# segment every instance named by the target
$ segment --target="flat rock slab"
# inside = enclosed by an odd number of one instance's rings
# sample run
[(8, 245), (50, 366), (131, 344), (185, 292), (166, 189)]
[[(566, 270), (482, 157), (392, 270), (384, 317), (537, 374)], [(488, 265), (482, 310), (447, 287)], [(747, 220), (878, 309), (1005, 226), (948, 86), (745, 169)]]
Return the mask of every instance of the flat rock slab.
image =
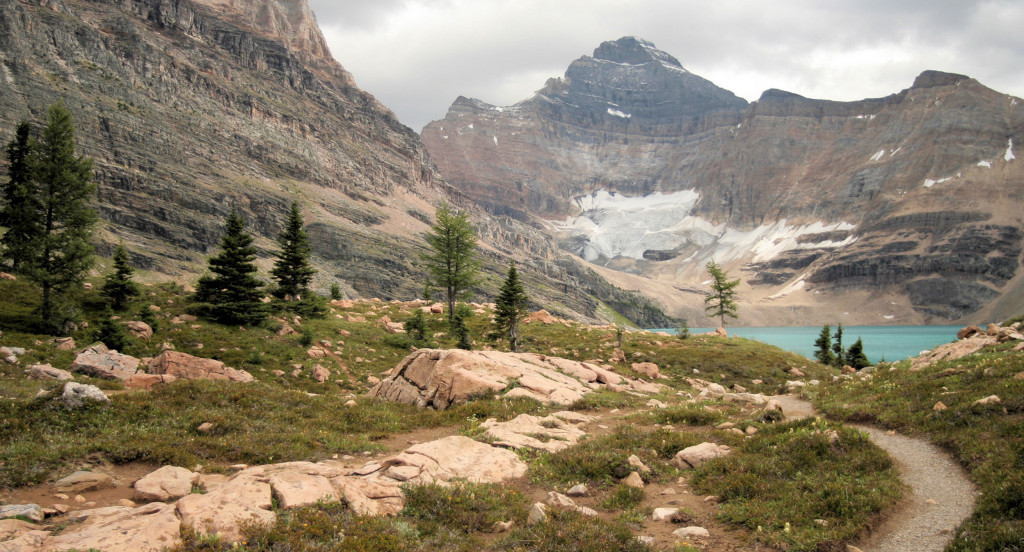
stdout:
[(557, 413), (544, 417), (522, 414), (511, 420), (499, 423), (494, 419), (488, 419), (480, 426), (486, 429), (485, 435), (493, 439), (495, 445), (517, 449), (529, 448), (551, 452), (558, 452), (575, 445), (586, 433), (577, 426), (588, 421), (589, 417), (571, 412)]
[(62, 493), (78, 493), (105, 489), (115, 487), (114, 479), (109, 475), (101, 472), (85, 471), (77, 471), (68, 476), (61, 479), (54, 483), (55, 490)]
[(117, 507), (102, 508), (78, 512), (71, 520), (76, 523), (69, 524), (58, 536), (42, 530), (28, 531), (11, 540), (0, 542), (0, 552), (39, 552), (59, 550), (101, 550), (105, 552), (146, 552), (162, 550), (180, 543), (181, 524), (174, 512), (174, 506), (162, 503), (153, 503), (139, 508)]
[(596, 389), (604, 387), (616, 390), (648, 393), (660, 391), (661, 386), (643, 382), (617, 374), (606, 368), (565, 359), (530, 353), (508, 353), (496, 351), (477, 351), (422, 349), (409, 355), (396, 366), (388, 377), (379, 383), (369, 392), (369, 396), (391, 401), (443, 409), (454, 403), (463, 403), (477, 396), (491, 396), (496, 394), (509, 398), (524, 397), (550, 404), (569, 405)]

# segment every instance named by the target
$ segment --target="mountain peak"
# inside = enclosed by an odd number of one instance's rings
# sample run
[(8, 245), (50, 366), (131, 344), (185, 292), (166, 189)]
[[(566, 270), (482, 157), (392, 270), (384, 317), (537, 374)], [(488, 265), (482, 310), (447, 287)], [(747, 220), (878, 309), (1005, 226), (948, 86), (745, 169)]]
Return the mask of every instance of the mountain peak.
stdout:
[(926, 70), (919, 75), (913, 83), (912, 88), (926, 88), (940, 86), (954, 85), (961, 81), (968, 80), (971, 78), (963, 75), (933, 70)]
[(596, 59), (634, 65), (639, 65), (655, 61), (665, 63), (683, 69), (682, 65), (676, 58), (665, 52), (657, 49), (653, 43), (637, 37), (627, 36), (614, 41), (605, 41), (594, 50), (593, 57)]

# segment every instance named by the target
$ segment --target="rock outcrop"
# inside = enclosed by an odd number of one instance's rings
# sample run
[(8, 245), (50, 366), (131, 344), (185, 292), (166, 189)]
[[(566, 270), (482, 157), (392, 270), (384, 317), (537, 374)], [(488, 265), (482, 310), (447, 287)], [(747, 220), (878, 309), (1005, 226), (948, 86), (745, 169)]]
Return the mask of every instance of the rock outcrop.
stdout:
[(421, 349), (409, 355), (393, 369), (391, 375), (378, 384), (369, 392), (368, 396), (391, 401), (443, 409), (454, 403), (466, 402), (477, 396), (525, 397), (548, 403), (568, 405), (594, 390), (604, 387), (641, 392), (658, 392), (660, 385), (650, 384), (615, 374), (610, 368), (532, 353), (509, 353), (494, 351), (476, 351)]
[(183, 379), (205, 379), (250, 382), (254, 380), (253, 376), (245, 370), (236, 369), (226, 366), (223, 362), (212, 359), (201, 358), (167, 349), (149, 363), (148, 372), (154, 375), (165, 375)]
[[(145, 499), (166, 496), (167, 502), (155, 502), (139, 507), (108, 507), (75, 512), (68, 527), (54, 533), (36, 526), (11, 528), (15, 538), (0, 543), (0, 552), (39, 552), (70, 549), (96, 549), (108, 552), (156, 551), (179, 544), (182, 526), (207, 534), (217, 534), (229, 544), (242, 539), (241, 526), (248, 524), (267, 525), (274, 523), (277, 517), (271, 507), (275, 500), (280, 508), (289, 509), (324, 501), (344, 500), (359, 515), (390, 515), (398, 512), (405, 506), (401, 486), (405, 483), (445, 483), (460, 480), (482, 483), (499, 483), (523, 476), (528, 467), (514, 452), (459, 436), (450, 437), (415, 445), (394, 457), (353, 469), (331, 462), (291, 462), (249, 467), (220, 482), (211, 479), (206, 494), (188, 494), (199, 475), (183, 468), (166, 466), (136, 482), (135, 489)], [(24, 515), (33, 505), (11, 509), (13, 515)]]
[(960, 330), (957, 334), (959, 340), (937, 347), (933, 350), (910, 359), (910, 371), (918, 371), (925, 368), (935, 362), (946, 360), (953, 360), (973, 354), (987, 347), (1009, 341), (1020, 341), (1024, 340), (1019, 322), (1012, 326), (1002, 327), (996, 324), (990, 324), (988, 328), (984, 330), (976, 326), (968, 326)]

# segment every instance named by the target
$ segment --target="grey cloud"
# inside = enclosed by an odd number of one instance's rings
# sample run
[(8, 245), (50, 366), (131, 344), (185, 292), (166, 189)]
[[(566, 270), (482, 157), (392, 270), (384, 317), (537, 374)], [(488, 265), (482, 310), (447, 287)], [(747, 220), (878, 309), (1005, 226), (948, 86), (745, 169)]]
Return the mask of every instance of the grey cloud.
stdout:
[(352, 72), (360, 85), (394, 110), (401, 120), (418, 131), (429, 120), (441, 118), (453, 99), (461, 94), (504, 106), (529, 97), (549, 77), (561, 75), (572, 60), (590, 53), (600, 42), (631, 34), (645, 38), (679, 59), (687, 68), (752, 101), (766, 88), (781, 88), (812, 97), (846, 100), (885, 95), (909, 86), (920, 71), (934, 69), (965, 73), (1000, 91), (1020, 95), (1024, 90), (1019, 53), (1024, 50), (1024, 8), (1013, 1), (893, 0), (793, 0), (768, 3), (733, 0), (716, 1), (638, 0), (625, 4), (611, 0), (472, 0), (381, 0), (334, 3), (316, 0), (311, 3), (336, 58)]

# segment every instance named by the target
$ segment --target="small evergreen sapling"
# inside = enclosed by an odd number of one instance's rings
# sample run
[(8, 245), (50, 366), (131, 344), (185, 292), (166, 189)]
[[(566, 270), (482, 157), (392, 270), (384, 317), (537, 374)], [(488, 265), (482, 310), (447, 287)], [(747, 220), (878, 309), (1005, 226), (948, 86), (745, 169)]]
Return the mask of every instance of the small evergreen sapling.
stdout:
[(139, 294), (139, 286), (133, 279), (134, 268), (130, 265), (128, 252), (123, 244), (116, 247), (113, 257), (113, 272), (106, 277), (102, 289), (102, 294), (109, 302), (114, 311), (122, 311), (126, 309), (131, 298)]
[(847, 363), (852, 367), (858, 370), (870, 366), (871, 364), (863, 351), (863, 344), (861, 338), (858, 338), (856, 342), (850, 346), (846, 356)]
[(518, 275), (514, 262), (512, 262), (495, 303), (495, 309), (494, 332), (490, 335), (495, 338), (508, 338), (511, 352), (518, 352), (519, 344), (519, 322), (526, 314), (528, 302), (528, 298)]

